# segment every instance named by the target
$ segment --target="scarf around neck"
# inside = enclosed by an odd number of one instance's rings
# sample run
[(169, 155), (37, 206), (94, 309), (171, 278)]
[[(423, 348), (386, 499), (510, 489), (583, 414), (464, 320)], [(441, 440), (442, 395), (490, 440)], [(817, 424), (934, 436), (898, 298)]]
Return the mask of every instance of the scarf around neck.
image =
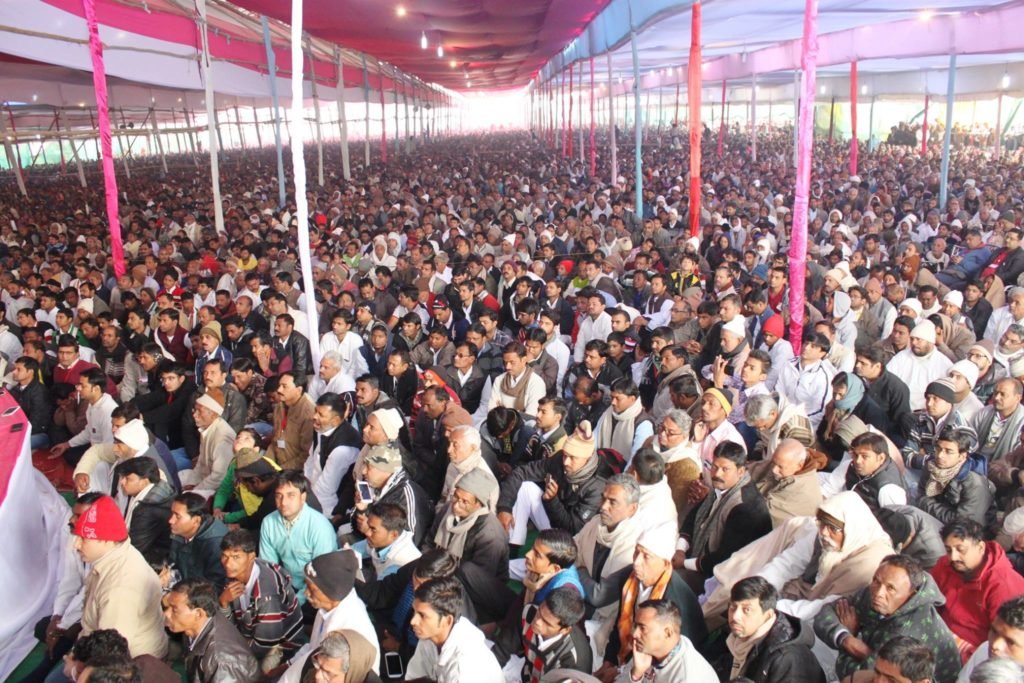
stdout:
[[(631, 572), (622, 590), (621, 603), (617, 627), (620, 638), (620, 648), (618, 653), (619, 663), (625, 663), (632, 652), (632, 631), (635, 613), (636, 600), (640, 592), (640, 584), (635, 574)], [(648, 599), (653, 600), (661, 599), (664, 595), (674, 572), (669, 566), (654, 584)]]
[(636, 419), (643, 410), (642, 402), (637, 400), (628, 408), (620, 413), (616, 413), (613, 409), (608, 409), (600, 423), (600, 427), (597, 442), (600, 447), (613, 449), (620, 453), (627, 461), (632, 454), (632, 446), (636, 423)]
[(468, 532), (475, 524), (478, 518), (488, 514), (489, 510), (485, 505), (461, 520), (457, 518), (449, 504), (446, 514), (435, 535), (434, 541), (440, 547), (444, 548), (457, 559), (461, 560), (465, 551)]
[(533, 371), (531, 367), (527, 366), (520, 378), (516, 380), (507, 372), (503, 375), (500, 387), (501, 393), (506, 395), (514, 399), (513, 409), (521, 412), (525, 410), (526, 406), (526, 393)]
[(730, 633), (726, 640), (727, 647), (733, 656), (733, 661), (729, 679), (731, 681), (740, 677), (746, 665), (749, 656), (754, 647), (764, 639), (775, 624), (778, 618), (777, 614), (768, 620), (751, 635), (745, 638), (739, 638)]
[(939, 495), (960, 472), (967, 463), (959, 463), (953, 466), (944, 468), (938, 467), (937, 462), (933, 460), (928, 463), (927, 468), (928, 478), (924, 490), (924, 495), (928, 497), (933, 497)]

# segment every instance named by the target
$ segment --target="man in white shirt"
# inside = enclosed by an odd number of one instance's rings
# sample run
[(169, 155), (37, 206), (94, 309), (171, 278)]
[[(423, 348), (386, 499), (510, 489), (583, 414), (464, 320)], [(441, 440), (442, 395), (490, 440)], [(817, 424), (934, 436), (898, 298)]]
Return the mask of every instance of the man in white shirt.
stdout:
[(936, 329), (932, 322), (924, 320), (911, 329), (909, 346), (895, 355), (885, 369), (902, 380), (907, 385), (910, 395), (910, 409), (916, 411), (925, 409), (925, 390), (931, 382), (945, 377), (952, 366), (952, 361), (936, 349)]
[(78, 387), (79, 399), (88, 403), (85, 428), (66, 442), (53, 446), (50, 450), (52, 459), (63, 455), (70, 464), (76, 464), (88, 446), (113, 443), (113, 433), (111, 414), (117, 406), (116, 401), (104, 391), (106, 387), (107, 378), (99, 368), (92, 368), (82, 372), (79, 378)]
[(359, 453), (361, 442), (358, 432), (347, 420), (353, 409), (339, 394), (329, 393), (319, 397), (312, 421), (316, 434), (311, 447), (310, 457), (305, 460), (304, 474), (311, 483), (312, 489), (320, 503), (325, 514), (330, 516), (338, 502), (338, 491), (342, 481), (354, 464)]
[(1012, 287), (1008, 292), (1006, 305), (995, 310), (992, 314), (986, 326), (983, 337), (998, 345), (1005, 330), (1012, 324), (1024, 325), (1024, 287)]
[[(325, 394), (330, 393), (340, 394), (346, 392), (355, 390), (355, 380), (353, 375), (342, 371), (342, 361), (339, 351), (327, 351), (321, 358), (317, 376), (310, 380), (307, 391), (311, 400), (315, 401)], [(364, 366), (359, 376), (367, 372)], [(365, 364), (360, 353), (360, 361)]]
[(331, 320), (331, 331), (321, 336), (320, 345), (321, 355), (333, 351), (339, 353), (340, 369), (354, 379), (368, 371), (366, 363), (360, 351), (363, 344), (362, 337), (351, 329), (354, 323), (354, 316), (350, 311), (339, 309), (333, 313)]
[(578, 297), (587, 300), (587, 315), (582, 318), (579, 327), (573, 356), (576, 363), (582, 363), (585, 353), (586, 343), (594, 339), (605, 340), (612, 331), (611, 318), (605, 311), (605, 299), (599, 291), (589, 286), (579, 292)]
[(830, 349), (830, 343), (827, 338), (817, 332), (805, 337), (799, 359), (794, 359), (781, 367), (775, 390), (793, 404), (803, 405), (815, 430), (823, 418), (825, 407), (832, 397), (831, 379), (835, 374), (835, 369), (826, 358)]
[(411, 627), (419, 641), (415, 652), (406, 669), (406, 680), (426, 679), (441, 683), (501, 683), (505, 680), (500, 666), (487, 644), (482, 632), (462, 616), (463, 588), (457, 577), (445, 577), (430, 580), (422, 584), (414, 593)]
[(566, 372), (572, 359), (572, 353), (561, 337), (559, 329), (560, 319), (560, 312), (551, 310), (542, 310), (538, 319), (538, 325), (547, 335), (548, 340), (544, 349), (556, 362), (558, 366), (556, 385), (560, 390)]

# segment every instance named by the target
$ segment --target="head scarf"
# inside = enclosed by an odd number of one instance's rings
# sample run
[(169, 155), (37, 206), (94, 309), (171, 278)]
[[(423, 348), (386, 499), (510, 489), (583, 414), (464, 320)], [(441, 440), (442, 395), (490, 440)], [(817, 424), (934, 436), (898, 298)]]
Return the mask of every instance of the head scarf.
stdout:
[(836, 408), (845, 412), (849, 412), (855, 409), (862, 399), (865, 392), (865, 386), (863, 381), (860, 377), (853, 373), (847, 373), (846, 378), (847, 391), (844, 397), (835, 401)]

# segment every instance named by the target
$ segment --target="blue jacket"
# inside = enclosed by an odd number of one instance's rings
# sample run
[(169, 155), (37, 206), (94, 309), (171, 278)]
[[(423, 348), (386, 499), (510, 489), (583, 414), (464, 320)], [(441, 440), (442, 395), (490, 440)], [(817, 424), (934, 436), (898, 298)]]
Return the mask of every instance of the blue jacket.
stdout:
[(321, 513), (311, 508), (307, 504), (291, 526), (287, 526), (280, 512), (276, 511), (267, 516), (263, 521), (260, 532), (260, 558), (272, 564), (279, 564), (290, 577), (300, 604), (305, 604), (305, 582), (304, 571), (306, 564), (321, 555), (337, 550), (337, 538), (333, 527), (328, 519)]

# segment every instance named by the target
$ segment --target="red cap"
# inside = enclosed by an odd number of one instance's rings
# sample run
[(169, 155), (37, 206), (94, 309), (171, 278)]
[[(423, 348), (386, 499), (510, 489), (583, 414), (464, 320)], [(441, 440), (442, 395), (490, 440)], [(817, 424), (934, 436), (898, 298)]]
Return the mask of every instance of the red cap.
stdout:
[(566, 259), (558, 263), (565, 271), (568, 274), (572, 272), (575, 264), (571, 259)]
[(781, 315), (776, 314), (767, 319), (764, 323), (763, 328), (763, 332), (781, 338), (784, 336), (784, 323)]
[(122, 514), (114, 500), (109, 496), (102, 496), (77, 520), (73, 533), (84, 539), (119, 542), (128, 539), (128, 531)]

